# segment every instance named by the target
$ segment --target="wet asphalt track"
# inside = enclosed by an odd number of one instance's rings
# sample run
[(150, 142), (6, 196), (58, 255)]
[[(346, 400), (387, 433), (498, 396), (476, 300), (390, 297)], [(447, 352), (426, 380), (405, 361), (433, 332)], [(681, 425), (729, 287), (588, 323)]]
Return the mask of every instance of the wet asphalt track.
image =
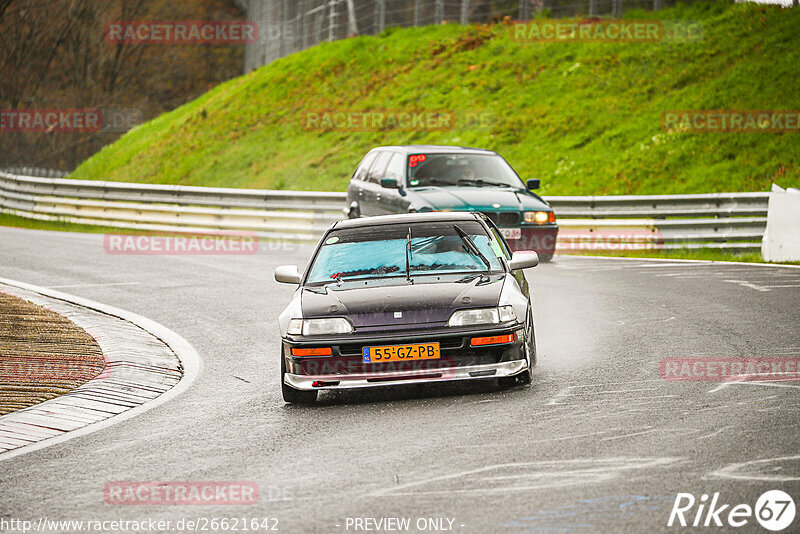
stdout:
[[(280, 397), (277, 316), (294, 289), (274, 283), (271, 270), (280, 263), (305, 263), (311, 248), (266, 245), (254, 256), (117, 256), (105, 254), (100, 236), (0, 228), (0, 276), (49, 287), (142, 314), (178, 332), (196, 348), (203, 360), (202, 372), (190, 390), (175, 400), (114, 427), (0, 463), (0, 519), (171, 519), (209, 517), (278, 517), (280, 532), (347, 532), (347, 517), (404, 517), (453, 519), (452, 531), (466, 533), (679, 531), (665, 528), (676, 492), (721, 493), (720, 502), (753, 504), (766, 489), (783, 489), (800, 501), (800, 382), (721, 385), (717, 382), (669, 382), (659, 378), (659, 361), (670, 356), (800, 357), (800, 269), (563, 257), (527, 272), (533, 291), (539, 361), (532, 386), (503, 391), (492, 384), (403, 388), (322, 396), (314, 407), (285, 406)], [(104, 503), (103, 488), (108, 481), (174, 481), (217, 480), (258, 482), (261, 502), (254, 506), (114, 506)], [(738, 532), (766, 532), (752, 520)], [(790, 530), (800, 531), (800, 517)]]

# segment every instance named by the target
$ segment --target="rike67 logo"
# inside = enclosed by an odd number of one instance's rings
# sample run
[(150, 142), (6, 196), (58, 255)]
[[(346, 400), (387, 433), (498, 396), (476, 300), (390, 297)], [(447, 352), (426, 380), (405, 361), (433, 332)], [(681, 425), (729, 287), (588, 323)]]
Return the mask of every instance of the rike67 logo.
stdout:
[(795, 503), (790, 495), (780, 490), (771, 490), (762, 494), (756, 501), (753, 507), (748, 504), (730, 505), (721, 501), (719, 492), (714, 493), (709, 502), (709, 495), (703, 494), (698, 501), (691, 493), (678, 493), (668, 520), (667, 526), (698, 527), (728, 527), (739, 528), (752, 523), (753, 519), (764, 528), (771, 531), (781, 531), (791, 526), (795, 518), (796, 510)]

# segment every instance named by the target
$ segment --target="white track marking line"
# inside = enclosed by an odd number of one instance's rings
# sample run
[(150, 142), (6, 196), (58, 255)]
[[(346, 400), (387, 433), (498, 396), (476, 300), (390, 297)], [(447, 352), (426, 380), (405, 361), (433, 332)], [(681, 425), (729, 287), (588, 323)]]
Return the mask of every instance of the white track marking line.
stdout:
[(760, 286), (746, 281), (726, 279), (727, 280), (722, 280), (725, 282), (737, 284), (743, 287), (753, 289), (762, 292), (767, 292), (771, 290), (766, 287)]
[(728, 425), (721, 428), (710, 434), (698, 437), (697, 439), (707, 439), (719, 434), (725, 430), (729, 428), (733, 428), (733, 425)]
[(106, 283), (84, 284), (59, 285), (45, 286), (48, 289), (59, 289), (74, 288), (97, 287), (126, 286), (135, 285), (139, 285), (139, 282), (121, 282), (119, 283)]
[(782, 383), (788, 381), (754, 381), (739, 380), (735, 381), (726, 381), (707, 393), (714, 393), (720, 391), (730, 385), (754, 385), (759, 386), (785, 388), (796, 389), (800, 389), (800, 385), (794, 385)]
[(712, 266), (745, 266), (754, 268), (795, 269), (800, 269), (800, 265), (790, 265), (766, 263), (741, 262), (723, 261), (680, 259), (646, 258), (624, 257), (597, 256), (561, 255), (573, 259), (577, 259), (576, 264), (583, 258), (590, 258), (594, 260), (638, 262), (652, 262), (671, 263), (675, 264), (679, 263)]
[(601, 439), (600, 441), (609, 441), (627, 438), (645, 434), (658, 431), (659, 429), (652, 427), (648, 427), (648, 429), (643, 431), (625, 434)]
[[(611, 429), (584, 434), (550, 438), (523, 442), (495, 444), (491, 445), (494, 447), (521, 447), (526, 445), (544, 443), (556, 441), (562, 441), (586, 438), (609, 433), (618, 429)], [(454, 448), (485, 448), (486, 444), (482, 444), (478, 445), (458, 445), (452, 447)]]
[(756, 464), (775, 462), (779, 462), (785, 460), (800, 460), (800, 455), (795, 456), (779, 457), (756, 460), (740, 463), (730, 464), (711, 473), (711, 476), (742, 480), (754, 480), (776, 482), (787, 482), (800, 480), (800, 476), (783, 476), (760, 474), (751, 475), (739, 474), (735, 473), (739, 469)]
[[(447, 481), (485, 473), (480, 481), (489, 480), (491, 471), (512, 468), (518, 470), (526, 468), (541, 468), (540, 474), (553, 478), (564, 475), (580, 478), (592, 475), (598, 478), (598, 482), (618, 476), (624, 471), (634, 469), (642, 469), (667, 466), (683, 459), (682, 458), (666, 457), (664, 458), (624, 458), (578, 459), (548, 461), (511, 463), (491, 465), (444, 475), (439, 475), (400, 485), (378, 489), (363, 496), (368, 497), (387, 495), (426, 495), (459, 493), (464, 494), (498, 493), (537, 489), (542, 486), (511, 485), (503, 487), (451, 489), (426, 491), (414, 490), (405, 494), (402, 490), (423, 486), (430, 483)], [(556, 480), (548, 486), (583, 483), (583, 481), (560, 481)], [(517, 480), (535, 475), (518, 472)], [(558, 471), (558, 467), (567, 467), (566, 471)]]

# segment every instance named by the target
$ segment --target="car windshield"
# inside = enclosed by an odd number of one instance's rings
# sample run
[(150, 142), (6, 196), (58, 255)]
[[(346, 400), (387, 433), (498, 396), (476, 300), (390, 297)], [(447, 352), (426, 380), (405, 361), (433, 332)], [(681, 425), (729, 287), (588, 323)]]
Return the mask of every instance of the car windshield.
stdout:
[[(503, 269), (498, 257), (503, 255), (500, 245), (487, 233), (482, 225), (475, 221), (429, 223), (397, 224), (335, 230), (328, 235), (316, 256), (310, 269), (306, 284), (318, 284), (350, 280), (356, 278), (401, 277), (431, 274), (496, 272)], [(411, 248), (407, 256), (409, 233)], [(406, 270), (407, 259), (410, 264), (410, 271)], [(472, 249), (469, 241), (474, 244), (476, 250)], [(459, 228), (466, 237), (462, 237)]]
[(408, 165), (408, 181), (409, 187), (443, 186), (494, 186), (524, 189), (523, 182), (507, 162), (501, 156), (490, 154), (485, 155), (477, 154), (415, 154), (409, 156)]

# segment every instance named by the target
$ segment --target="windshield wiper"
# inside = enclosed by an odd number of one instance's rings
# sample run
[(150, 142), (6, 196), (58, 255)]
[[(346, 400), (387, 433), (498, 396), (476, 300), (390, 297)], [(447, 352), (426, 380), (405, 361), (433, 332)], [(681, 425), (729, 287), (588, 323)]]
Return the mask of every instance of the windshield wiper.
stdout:
[(463, 178), (458, 180), (459, 185), (463, 182), (470, 184), (475, 184), (480, 186), (485, 185), (499, 186), (506, 187), (514, 187), (511, 185), (503, 182), (489, 181), (481, 179), (471, 179)]
[(454, 225), (454, 228), (459, 235), (462, 241), (469, 252), (476, 256), (480, 258), (487, 268), (487, 270), (491, 270), (491, 265), (488, 259), (483, 255), (475, 244), (466, 232), (457, 225)]
[(411, 276), (410, 270), (411, 260), (413, 257), (412, 244), (411, 240), (412, 236), (411, 228), (409, 226), (408, 230), (406, 248), (406, 276), (409, 283), (413, 284), (413, 280)]

